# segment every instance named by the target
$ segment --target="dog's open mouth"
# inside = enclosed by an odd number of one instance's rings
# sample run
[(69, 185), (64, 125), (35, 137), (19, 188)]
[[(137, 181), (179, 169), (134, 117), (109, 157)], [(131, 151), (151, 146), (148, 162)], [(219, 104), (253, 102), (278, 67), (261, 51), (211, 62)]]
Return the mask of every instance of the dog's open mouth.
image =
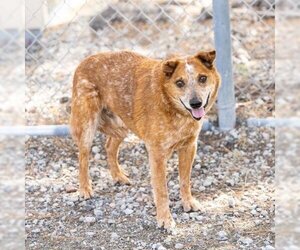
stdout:
[(205, 115), (205, 111), (204, 107), (201, 107), (197, 109), (193, 109), (189, 110), (192, 115), (194, 119), (199, 120)]
[(195, 109), (192, 108), (192, 109), (187, 108), (184, 103), (183, 103), (180, 98), (180, 100), (183, 105), (189, 112), (195, 120), (201, 120), (201, 118), (205, 116), (206, 112), (205, 113), (205, 108), (207, 107), (210, 96), (210, 94), (209, 94), (206, 101), (205, 105), (202, 107)]

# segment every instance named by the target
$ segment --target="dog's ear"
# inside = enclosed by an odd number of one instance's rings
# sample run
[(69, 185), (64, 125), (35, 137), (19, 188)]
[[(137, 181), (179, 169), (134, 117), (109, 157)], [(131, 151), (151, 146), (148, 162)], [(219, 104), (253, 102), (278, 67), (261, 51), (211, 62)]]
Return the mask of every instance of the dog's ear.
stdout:
[(179, 62), (177, 60), (171, 59), (166, 61), (163, 64), (163, 71), (166, 76), (166, 77), (170, 78), (176, 69), (176, 66), (177, 68)]
[(196, 54), (196, 58), (200, 60), (207, 68), (211, 69), (213, 66), (216, 56), (216, 51), (214, 50), (210, 50), (212, 51), (206, 51), (208, 52), (202, 51)]

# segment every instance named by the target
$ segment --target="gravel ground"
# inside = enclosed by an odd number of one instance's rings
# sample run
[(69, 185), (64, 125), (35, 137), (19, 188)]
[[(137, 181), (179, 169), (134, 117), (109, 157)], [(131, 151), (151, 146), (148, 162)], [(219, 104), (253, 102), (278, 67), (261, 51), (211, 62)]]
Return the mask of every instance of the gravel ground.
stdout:
[(105, 138), (100, 134), (95, 138), (90, 164), (90, 171), (96, 196), (89, 200), (82, 200), (78, 195), (77, 173), (78, 175), (77, 150), (70, 138), (28, 138), (26, 145), (26, 218), (25, 228), (27, 236), (26, 249), (161, 249), (274, 249), (274, 128), (257, 128), (253, 129), (241, 127), (226, 133), (222, 133), (215, 130), (201, 133), (197, 155), (192, 173), (192, 192), (201, 202), (203, 206), (201, 212), (184, 213), (180, 203), (176, 153), (168, 162), (168, 183), (171, 201), (170, 206), (177, 225), (176, 231), (168, 232), (156, 227), (154, 206), (151, 192), (148, 162), (144, 143), (131, 134), (121, 146), (120, 163), (130, 174), (133, 186), (114, 185), (107, 168), (106, 157), (103, 146)]
[(0, 136), (0, 213), (0, 243), (1, 249), (23, 249), (25, 237), (24, 230), (24, 222), (25, 218), (24, 207), (25, 182), (24, 163), (24, 138), (16, 138)]

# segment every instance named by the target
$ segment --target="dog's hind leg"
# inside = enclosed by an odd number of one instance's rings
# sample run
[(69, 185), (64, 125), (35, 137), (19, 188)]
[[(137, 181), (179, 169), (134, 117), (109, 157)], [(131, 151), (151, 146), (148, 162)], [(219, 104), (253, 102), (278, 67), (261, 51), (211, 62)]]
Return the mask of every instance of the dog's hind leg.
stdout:
[(118, 159), (118, 155), (119, 147), (124, 138), (125, 137), (116, 137), (108, 136), (105, 147), (106, 147), (107, 156), (108, 162), (110, 169), (111, 175), (113, 179), (116, 183), (129, 184), (131, 184), (129, 178), (128, 180), (127, 173), (119, 166)]
[(85, 82), (77, 85), (73, 90), (72, 104), (70, 126), (71, 124), (71, 133), (74, 140), (78, 146), (79, 150), (79, 187), (80, 195), (86, 199), (90, 198), (93, 194), (92, 187), (89, 175), (89, 159), (90, 151), (95, 134), (98, 126), (101, 107), (100, 96), (99, 98), (98, 92), (94, 89), (94, 85), (85, 80)]

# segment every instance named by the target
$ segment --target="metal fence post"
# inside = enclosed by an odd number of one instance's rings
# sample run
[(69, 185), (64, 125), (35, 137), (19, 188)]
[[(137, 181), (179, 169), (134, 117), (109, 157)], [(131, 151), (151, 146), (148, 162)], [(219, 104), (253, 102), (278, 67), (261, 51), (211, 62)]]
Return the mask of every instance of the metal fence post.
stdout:
[(222, 79), (222, 85), (219, 92), (218, 99), (218, 112), (219, 128), (222, 130), (229, 130), (234, 128), (236, 120), (235, 105), (235, 99), (234, 86), (232, 74), (232, 62), (231, 39), (231, 31), (230, 24), (229, 5), (228, 0), (213, 0), (214, 31), (214, 35), (215, 45), (217, 53), (217, 68), (221, 75)]

